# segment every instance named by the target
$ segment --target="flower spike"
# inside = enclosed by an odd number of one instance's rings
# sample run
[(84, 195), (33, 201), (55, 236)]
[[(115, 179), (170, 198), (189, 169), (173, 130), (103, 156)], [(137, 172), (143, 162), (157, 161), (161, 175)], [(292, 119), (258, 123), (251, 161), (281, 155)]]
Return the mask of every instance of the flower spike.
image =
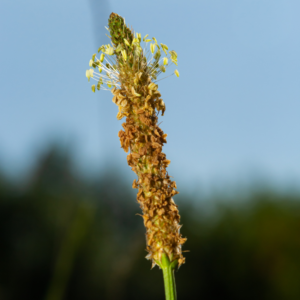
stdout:
[[(92, 91), (101, 90), (111, 90), (113, 97), (113, 101), (118, 107), (117, 119), (127, 118), (123, 125), (124, 130), (120, 130), (119, 135), (121, 146), (127, 154), (127, 163), (137, 175), (138, 179), (133, 181), (132, 187), (138, 189), (137, 200), (143, 212), (143, 218), (146, 231), (147, 249), (148, 253), (147, 258), (152, 260), (152, 264), (164, 268), (166, 264), (173, 267), (182, 265), (185, 261), (181, 248), (186, 240), (180, 233), (180, 216), (177, 206), (174, 202), (173, 197), (178, 194), (176, 182), (172, 181), (166, 170), (170, 162), (162, 151), (163, 145), (167, 142), (166, 135), (158, 125), (158, 113), (164, 114), (166, 107), (156, 84), (156, 80), (161, 73), (165, 73), (172, 64), (177, 65), (177, 53), (173, 50), (168, 52), (168, 47), (164, 44), (158, 44), (156, 38), (147, 39), (148, 33), (142, 40), (141, 33), (135, 33), (127, 27), (123, 18), (113, 12), (109, 18), (109, 29), (111, 44), (104, 45), (99, 48), (100, 56), (93, 54), (92, 58), (89, 63), (91, 69), (86, 71), (86, 78), (96, 80), (96, 84), (92, 85)], [(179, 71), (175, 69), (174, 74), (179, 78)]]

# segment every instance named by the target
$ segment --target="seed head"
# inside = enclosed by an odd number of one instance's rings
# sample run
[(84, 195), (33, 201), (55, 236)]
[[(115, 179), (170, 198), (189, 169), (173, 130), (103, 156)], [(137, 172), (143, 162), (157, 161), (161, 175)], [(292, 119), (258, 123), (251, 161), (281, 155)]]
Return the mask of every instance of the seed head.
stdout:
[[(89, 64), (92, 69), (86, 70), (86, 78), (97, 80), (97, 85), (92, 85), (92, 90), (111, 89), (113, 96), (112, 100), (118, 107), (117, 120), (126, 117), (126, 121), (122, 124), (124, 130), (119, 131), (119, 135), (121, 146), (127, 154), (127, 163), (137, 175), (138, 179), (133, 181), (132, 187), (138, 189), (137, 200), (143, 212), (143, 218), (146, 229), (146, 248), (148, 252), (147, 258), (152, 260), (152, 265), (160, 264), (163, 254), (167, 254), (171, 262), (178, 261), (179, 266), (184, 263), (185, 259), (182, 254), (181, 247), (187, 240), (180, 235), (180, 218), (177, 206), (173, 201), (173, 197), (178, 194), (176, 182), (171, 180), (166, 169), (170, 162), (162, 151), (167, 136), (158, 125), (158, 112), (164, 113), (166, 109), (157, 85), (157, 77), (173, 64), (177, 65), (177, 53), (173, 50), (168, 52), (168, 48), (164, 43), (159, 45), (156, 38), (148, 39), (148, 33), (142, 40), (141, 33), (135, 33), (127, 27), (123, 18), (113, 12), (108, 19), (111, 44), (101, 46), (97, 51), (101, 53), (99, 59), (94, 53)], [(179, 77), (179, 72), (175, 70), (173, 74)]]

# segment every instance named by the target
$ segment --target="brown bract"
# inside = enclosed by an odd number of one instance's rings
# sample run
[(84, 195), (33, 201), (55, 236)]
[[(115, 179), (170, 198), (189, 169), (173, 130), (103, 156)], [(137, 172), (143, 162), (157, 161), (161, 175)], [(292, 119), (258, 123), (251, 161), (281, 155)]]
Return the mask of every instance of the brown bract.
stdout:
[(118, 105), (119, 109), (117, 116), (118, 120), (126, 116), (126, 120), (122, 125), (124, 129), (119, 131), (119, 135), (121, 146), (125, 152), (129, 152), (127, 159), (128, 164), (137, 175), (139, 179), (133, 181), (132, 187), (138, 189), (137, 199), (143, 212), (144, 223), (146, 230), (147, 250), (149, 253), (146, 257), (153, 260), (153, 267), (156, 261), (160, 261), (162, 253), (166, 253), (169, 257), (170, 261), (178, 260), (179, 266), (184, 263), (185, 259), (182, 254), (181, 246), (187, 240), (180, 235), (180, 217), (177, 206), (174, 202), (172, 197), (177, 194), (175, 181), (171, 180), (166, 169), (170, 162), (162, 151), (163, 144), (166, 143), (166, 134), (161, 130), (157, 124), (157, 112), (161, 111), (163, 115), (165, 108), (165, 104), (161, 98), (161, 94), (157, 91), (157, 85), (151, 82), (150, 78), (146, 71), (130, 69), (132, 70), (125, 70), (120, 72), (121, 89), (113, 88), (113, 102)]

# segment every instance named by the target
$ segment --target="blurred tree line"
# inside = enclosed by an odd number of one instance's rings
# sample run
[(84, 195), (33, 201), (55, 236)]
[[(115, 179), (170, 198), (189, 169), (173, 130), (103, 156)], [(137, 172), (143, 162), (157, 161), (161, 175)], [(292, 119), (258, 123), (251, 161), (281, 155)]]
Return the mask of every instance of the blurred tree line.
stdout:
[[(69, 154), (54, 146), (43, 154), (34, 168), (22, 181), (12, 182), (4, 175), (0, 175), (0, 300), (42, 300), (83, 299), (87, 300), (106, 299), (164, 299), (163, 283), (161, 271), (157, 267), (150, 271), (151, 263), (144, 258), (146, 254), (143, 223), (141, 217), (135, 215), (140, 211), (131, 187), (125, 185), (117, 171), (104, 170), (98, 178), (85, 178), (76, 172)], [(196, 195), (191, 196), (179, 194), (175, 199), (179, 206), (183, 222), (182, 234), (188, 238), (186, 248), (191, 251), (186, 253), (187, 261), (176, 274), (178, 299), (224, 299), (237, 300), (243, 299), (300, 300), (300, 196), (269, 191), (255, 191), (247, 199), (242, 200), (237, 193), (232, 200), (216, 201), (208, 199), (200, 205)], [(210, 201), (215, 203), (213, 209), (208, 212), (204, 205)]]

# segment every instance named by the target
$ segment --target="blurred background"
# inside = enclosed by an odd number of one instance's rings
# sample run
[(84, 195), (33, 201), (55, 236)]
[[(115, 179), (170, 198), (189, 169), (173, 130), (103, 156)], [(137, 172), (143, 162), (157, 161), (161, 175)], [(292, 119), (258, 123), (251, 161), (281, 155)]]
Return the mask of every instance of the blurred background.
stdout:
[(160, 117), (161, 127), (169, 135), (164, 151), (172, 162), (167, 171), (176, 181), (180, 194), (174, 198), (182, 214), (182, 233), (189, 239), (185, 245), (187, 261), (176, 274), (178, 299), (245, 299), (300, 300), (300, 135), (300, 55), (300, 2), (295, 0), (187, 1), (86, 0), (16, 1), (0, 0), (1, 69), (0, 102), (0, 300), (35, 299), (55, 300), (72, 299), (164, 299), (162, 273), (157, 267), (150, 271), (151, 263), (146, 260), (144, 228), (136, 198), (136, 191), (130, 188), (135, 175), (126, 164), (126, 155), (120, 147), (118, 135), (122, 122), (116, 120), (117, 109), (109, 92), (93, 93), (85, 75), (89, 60), (101, 44), (108, 44), (105, 27), (110, 13), (115, 12), (123, 16), (128, 24), (143, 35), (148, 34), (178, 52), (180, 78), (173, 76), (158, 83), (167, 109), (164, 117)]

